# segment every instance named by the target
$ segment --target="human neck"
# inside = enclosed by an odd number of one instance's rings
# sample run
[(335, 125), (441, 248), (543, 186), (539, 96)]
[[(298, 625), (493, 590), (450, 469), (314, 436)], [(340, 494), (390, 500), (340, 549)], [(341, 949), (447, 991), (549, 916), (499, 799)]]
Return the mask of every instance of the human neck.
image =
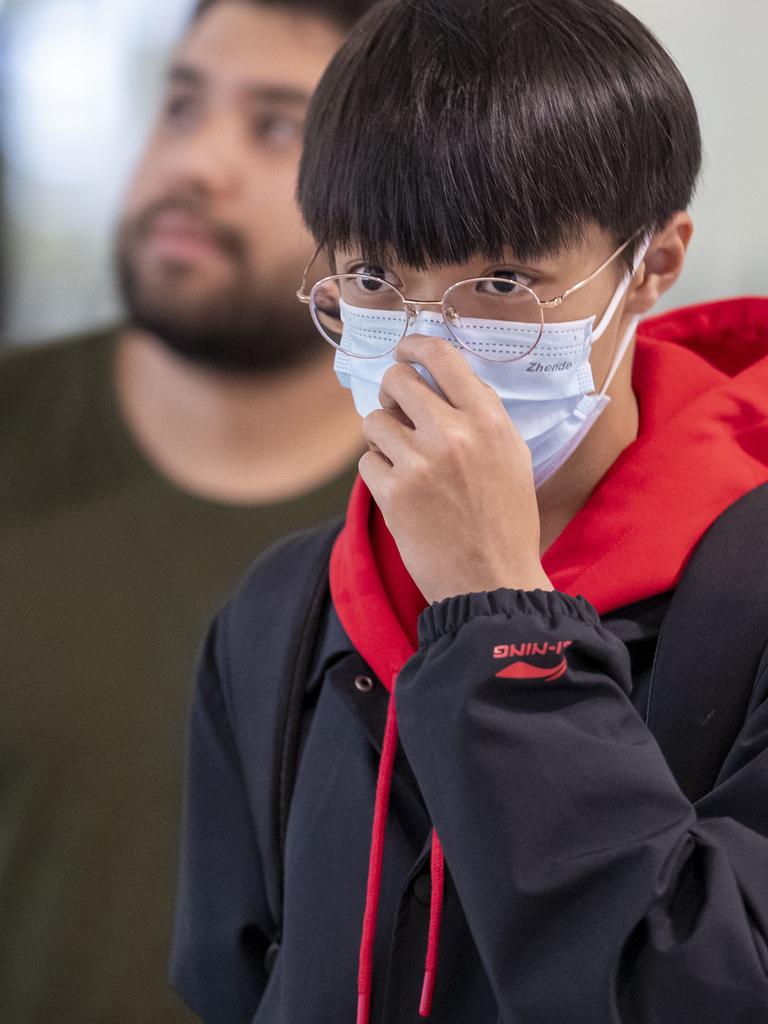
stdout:
[(332, 353), (319, 347), (318, 357), (308, 364), (271, 374), (223, 373), (197, 365), (172, 352), (157, 337), (135, 330), (125, 330), (118, 340), (114, 370), (119, 404), (125, 424), (144, 455), (163, 476), (182, 489), (205, 498), (232, 504), (261, 504), (289, 499), (320, 486), (345, 469), (364, 448), (358, 417), (348, 393), (340, 388), (331, 370)]
[(611, 400), (573, 455), (537, 492), (541, 529), (540, 550), (545, 552), (588, 501), (597, 485), (619, 456), (638, 437), (639, 423), (639, 408), (637, 398), (632, 387), (632, 349), (626, 355), (608, 391)]

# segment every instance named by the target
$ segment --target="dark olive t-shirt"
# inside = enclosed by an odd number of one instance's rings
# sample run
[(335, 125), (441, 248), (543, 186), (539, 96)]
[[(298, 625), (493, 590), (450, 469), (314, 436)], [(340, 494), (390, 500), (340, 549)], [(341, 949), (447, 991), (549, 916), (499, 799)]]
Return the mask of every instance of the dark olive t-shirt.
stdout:
[(200, 499), (173, 486), (155, 471), (134, 445), (118, 414), (112, 379), (115, 333), (102, 333), (37, 348), (5, 351), (0, 357), (0, 1019), (15, 1024), (183, 1024), (194, 1020), (165, 983), (174, 892), (186, 717), (196, 653), (208, 619), (256, 555), (283, 534), (331, 517), (344, 510), (356, 467), (301, 498), (258, 507), (233, 506)]

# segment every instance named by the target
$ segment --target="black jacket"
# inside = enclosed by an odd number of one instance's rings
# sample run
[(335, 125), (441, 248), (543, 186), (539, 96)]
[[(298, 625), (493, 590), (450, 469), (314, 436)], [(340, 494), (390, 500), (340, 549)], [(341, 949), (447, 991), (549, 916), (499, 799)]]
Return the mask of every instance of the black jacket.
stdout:
[[(685, 798), (646, 723), (652, 661), (669, 594), (599, 618), (589, 603), (563, 594), (501, 590), (447, 599), (426, 609), (419, 622), (420, 648), (399, 676), (396, 696), (400, 737), (391, 798), (375, 959), (372, 1022), (417, 1022), (429, 906), (429, 833), (433, 822), (446, 852), (446, 883), (439, 970), (432, 1015), (436, 1024), (766, 1024), (768, 1004), (768, 658), (759, 663), (745, 720), (712, 790), (694, 804)], [(330, 605), (320, 627), (302, 719), (301, 752), (286, 841), (282, 944), (269, 974), (264, 960), (278, 919), (274, 797), (281, 770), (281, 737), (271, 710), (284, 669), (265, 661), (261, 639), (275, 629), (299, 635), (301, 623), (289, 621), (278, 590), (300, 576), (314, 535), (301, 535), (259, 562), (211, 627), (202, 660), (191, 724), (188, 794), (172, 972), (175, 988), (207, 1024), (352, 1024), (355, 1018), (357, 965), (376, 777), (388, 696), (356, 654)], [(499, 676), (495, 648), (511, 643), (556, 644), (566, 640), (567, 674), (555, 682)]]

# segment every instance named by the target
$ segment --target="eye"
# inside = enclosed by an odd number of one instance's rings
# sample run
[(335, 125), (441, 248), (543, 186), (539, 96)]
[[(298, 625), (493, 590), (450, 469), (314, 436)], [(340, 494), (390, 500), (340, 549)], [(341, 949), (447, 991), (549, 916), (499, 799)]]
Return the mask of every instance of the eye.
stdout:
[(177, 127), (182, 127), (193, 122), (202, 108), (202, 102), (197, 94), (187, 93), (176, 93), (170, 95), (166, 101), (163, 111), (163, 120), (167, 123)]
[(529, 285), (530, 279), (519, 273), (508, 269), (492, 270), (485, 280), (478, 282), (476, 286), (477, 291), (484, 294), (501, 296), (524, 292), (525, 288), (519, 288), (517, 284)]
[(394, 273), (388, 272), (383, 266), (365, 263), (359, 263), (349, 267), (348, 273), (361, 275), (365, 275), (365, 279), (355, 282), (356, 287), (369, 292), (380, 292), (383, 288), (377, 281), (397, 287), (400, 282)]
[(280, 112), (264, 112), (255, 117), (252, 124), (252, 133), (257, 140), (277, 149), (289, 149), (297, 146), (301, 143), (304, 125), (303, 119)]

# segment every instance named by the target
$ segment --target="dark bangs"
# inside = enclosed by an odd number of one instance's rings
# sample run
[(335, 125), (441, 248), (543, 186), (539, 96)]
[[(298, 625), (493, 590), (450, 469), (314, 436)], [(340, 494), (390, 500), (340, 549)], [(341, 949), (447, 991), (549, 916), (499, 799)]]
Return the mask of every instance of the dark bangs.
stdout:
[(523, 262), (557, 253), (580, 238), (588, 222), (595, 222), (621, 242), (642, 228), (657, 229), (690, 204), (701, 162), (701, 141), (694, 101), (676, 65), (651, 33), (621, 5), (606, 0), (381, 0), (352, 32), (323, 77), (310, 107), (297, 193), (304, 217), (316, 240), (330, 250), (358, 247), (369, 257), (392, 258), (420, 269), (436, 264), (461, 263), (480, 253), (496, 260), (508, 245)]

